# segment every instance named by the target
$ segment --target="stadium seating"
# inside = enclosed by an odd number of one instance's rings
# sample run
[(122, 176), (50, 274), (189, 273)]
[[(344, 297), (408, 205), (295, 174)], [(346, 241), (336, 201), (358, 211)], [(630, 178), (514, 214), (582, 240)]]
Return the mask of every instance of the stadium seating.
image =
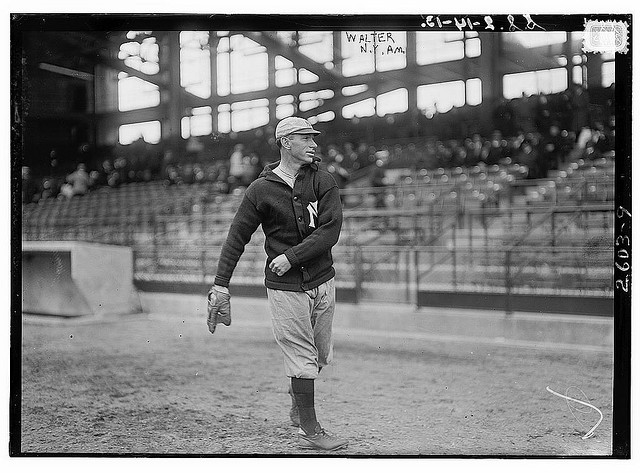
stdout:
[[(576, 139), (574, 147), (540, 178), (518, 157), (522, 144), (528, 142), (541, 147), (545, 136), (534, 131), (503, 138), (497, 132), (490, 139), (477, 135), (463, 139), (446, 139), (389, 137), (371, 146), (341, 142), (322, 151), (326, 170), (345, 168), (350, 174), (341, 191), (345, 217), (342, 235), (333, 255), (343, 285), (357, 285), (362, 294), (379, 292), (382, 282), (396, 281), (389, 299), (408, 300), (403, 289), (424, 286), (446, 290), (505, 291), (527, 293), (612, 294), (612, 274), (611, 270), (615, 159), (611, 138), (603, 142), (601, 133), (587, 133)], [(172, 178), (97, 187), (86, 195), (55, 199), (50, 198), (23, 205), (23, 240), (73, 240), (122, 244), (134, 247), (136, 279), (194, 282), (212, 281), (219, 252), (234, 213), (243, 195), (243, 186), (222, 187), (220, 179), (225, 174), (213, 165), (178, 165)], [(264, 235), (257, 231), (237, 267), (234, 280), (261, 285), (264, 260)], [(485, 162), (469, 158), (474, 146), (483, 147)], [(372, 170), (382, 169), (382, 180), (373, 186)], [(501, 151), (498, 161), (490, 164), (492, 149)], [(202, 171), (198, 179), (180, 173)]]

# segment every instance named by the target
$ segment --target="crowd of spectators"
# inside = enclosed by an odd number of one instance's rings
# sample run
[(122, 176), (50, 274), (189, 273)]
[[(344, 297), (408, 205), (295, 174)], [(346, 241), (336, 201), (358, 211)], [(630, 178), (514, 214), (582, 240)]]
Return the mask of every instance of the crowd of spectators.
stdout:
[[(378, 185), (384, 167), (407, 167), (415, 169), (429, 169), (473, 166), (483, 162), (489, 165), (507, 161), (528, 166), (530, 178), (545, 177), (550, 170), (557, 169), (576, 145), (588, 156), (595, 156), (615, 148), (614, 87), (600, 91), (599, 105), (594, 109), (585, 90), (577, 86), (559, 94), (541, 95), (501, 101), (493, 110), (493, 130), (484, 130), (482, 121), (478, 117), (478, 107), (455, 108), (447, 113), (415, 116), (408, 113), (391, 116), (336, 121), (322, 124), (323, 135), (316, 153), (322, 158), (321, 166), (332, 174), (341, 188), (354, 176), (368, 172), (372, 185)], [(163, 181), (167, 185), (213, 183), (215, 191), (228, 194), (245, 187), (257, 177), (266, 163), (277, 160), (278, 155), (271, 125), (242, 134), (232, 133), (223, 137), (211, 136), (192, 146), (192, 139), (183, 154), (176, 156), (169, 150), (161, 151), (158, 145), (149, 145), (142, 140), (125, 147), (118, 147), (98, 158), (99, 163), (79, 163), (73, 172), (37, 179), (26, 166), (22, 173), (22, 192), (23, 204), (49, 198), (71, 198), (101, 187), (114, 187), (133, 182)]]

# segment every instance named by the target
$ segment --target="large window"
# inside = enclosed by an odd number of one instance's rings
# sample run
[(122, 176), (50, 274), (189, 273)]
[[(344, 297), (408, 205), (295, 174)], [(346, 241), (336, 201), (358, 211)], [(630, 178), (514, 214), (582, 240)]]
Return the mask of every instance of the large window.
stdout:
[(196, 31), (182, 31), (180, 34), (180, 81), (181, 85), (187, 91), (201, 98), (208, 98), (211, 94), (211, 77), (210, 54), (208, 46), (209, 36), (208, 32)]
[(315, 61), (316, 62), (329, 66), (332, 64), (333, 58), (333, 36), (332, 32), (311, 31), (300, 31), (298, 39), (299, 51)]
[(525, 72), (512, 74), (508, 74), (503, 77), (503, 93), (505, 98), (511, 99), (520, 97), (524, 95), (528, 96), (536, 94), (546, 94), (562, 92), (567, 89), (568, 83), (567, 72), (565, 68), (557, 68), (553, 69)]
[(538, 47), (564, 43), (567, 39), (567, 33), (558, 31), (554, 32), (550, 31), (533, 31), (519, 32), (511, 32), (503, 33), (502, 37), (505, 41), (518, 44), (528, 48)]
[(479, 105), (482, 101), (482, 84), (481, 79), (477, 78), (471, 78), (466, 81), (466, 103), (472, 106)]
[(275, 58), (275, 85), (278, 87), (284, 87), (288, 86), (293, 85), (297, 82), (297, 71), (294, 67), (293, 62), (282, 56), (278, 55)]
[(375, 98), (370, 98), (365, 100), (354, 103), (343, 107), (342, 112), (342, 116), (347, 119), (356, 117), (360, 118), (365, 117), (372, 116), (376, 113), (375, 108)]
[(118, 76), (118, 110), (123, 111), (133, 110), (156, 106), (160, 104), (160, 92), (158, 86), (137, 77), (133, 77), (121, 72)]
[(269, 103), (268, 99), (260, 99), (256, 100), (235, 103), (231, 105), (231, 130), (235, 132), (244, 131), (266, 125), (269, 121)]
[(265, 90), (268, 86), (268, 56), (266, 52), (266, 48), (252, 40), (241, 35), (235, 35), (231, 37), (230, 70), (231, 93), (241, 93), (250, 91)]
[[(145, 37), (139, 41), (131, 41), (121, 44), (118, 54), (118, 58), (122, 60), (125, 65), (148, 75), (158, 74), (159, 70), (159, 49), (155, 37)], [(137, 35), (130, 35), (133, 40)]]
[(388, 114), (407, 112), (408, 108), (408, 92), (406, 88), (402, 88), (376, 96), (376, 111), (378, 116), (382, 117)]
[(160, 142), (161, 134), (161, 125), (159, 121), (151, 121), (139, 123), (123, 125), (119, 127), (119, 140), (120, 144), (127, 145), (141, 139), (150, 144), (156, 144)]
[[(140, 32), (130, 31), (127, 35), (128, 41), (121, 44), (118, 53), (118, 59), (122, 60), (124, 65), (138, 71), (144, 75), (148, 75), (150, 79), (159, 72), (159, 49), (155, 37), (149, 35), (153, 32)], [(160, 94), (158, 86), (141, 78), (121, 71), (118, 75), (117, 93), (118, 97), (118, 110), (127, 111), (156, 106), (160, 104)]]
[(284, 95), (286, 96), (281, 96), (276, 99), (276, 118), (280, 120), (281, 119), (294, 115), (295, 111), (295, 104), (294, 106), (295, 97), (292, 95)]
[(465, 81), (456, 81), (434, 84), (422, 85), (417, 88), (417, 102), (418, 108), (428, 115), (433, 115), (436, 111), (440, 113), (445, 113), (455, 107), (462, 107), (465, 103)]
[(342, 72), (345, 77), (371, 73), (375, 72), (375, 66), (373, 42), (367, 42), (367, 38), (368, 34), (363, 32), (350, 32), (346, 31), (341, 33), (341, 50), (343, 58), (342, 63)]
[(323, 104), (324, 100), (331, 99), (334, 95), (334, 91), (327, 89), (313, 92), (306, 92), (299, 95), (299, 110), (303, 112), (316, 108)]
[(601, 58), (603, 60), (601, 72), (601, 85), (604, 87), (608, 87), (615, 83), (615, 53), (603, 53)]
[(251, 91), (264, 90), (268, 87), (268, 58), (265, 47), (239, 33), (230, 37), (221, 37), (218, 44), (217, 67), (217, 84), (218, 94), (222, 96), (232, 93), (237, 94)]
[(184, 139), (186, 139), (192, 136), (204, 136), (212, 133), (212, 114), (211, 116), (212, 109), (209, 105), (204, 107), (199, 107), (192, 109), (192, 116), (183, 117), (181, 121), (181, 134)]
[(406, 67), (406, 57), (407, 43), (406, 32), (399, 32), (394, 32), (386, 33), (385, 41), (379, 44), (379, 46), (376, 50), (375, 59), (375, 66), (376, 70), (381, 72), (391, 70), (401, 69)]
[(420, 31), (416, 33), (416, 60), (418, 64), (422, 65), (463, 59), (465, 56), (464, 33), (460, 32), (444, 32), (434, 31), (424, 32)]
[(344, 76), (352, 76), (371, 73), (378, 71), (385, 71), (406, 68), (406, 59), (407, 43), (406, 32), (399, 31), (385, 32), (369, 32), (347, 31), (341, 32), (342, 64), (342, 72)]

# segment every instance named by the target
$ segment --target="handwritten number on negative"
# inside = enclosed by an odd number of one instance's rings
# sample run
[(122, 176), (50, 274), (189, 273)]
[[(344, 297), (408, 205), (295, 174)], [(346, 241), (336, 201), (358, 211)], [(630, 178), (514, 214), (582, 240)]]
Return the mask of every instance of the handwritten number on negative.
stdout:
[[(626, 272), (630, 270), (630, 265), (628, 261), (619, 261), (629, 259), (629, 250), (624, 247), (629, 247), (631, 243), (630, 239), (628, 235), (618, 235), (615, 240), (615, 246), (617, 247), (616, 254), (616, 260), (614, 264), (618, 271)], [(615, 282), (615, 286), (625, 292), (629, 292), (629, 274), (626, 274), (624, 279), (618, 278)], [(631, 218), (631, 214), (623, 207), (620, 205), (616, 211), (616, 216), (620, 219), (626, 217)], [(620, 232), (624, 231), (626, 223), (626, 221), (620, 225)]]

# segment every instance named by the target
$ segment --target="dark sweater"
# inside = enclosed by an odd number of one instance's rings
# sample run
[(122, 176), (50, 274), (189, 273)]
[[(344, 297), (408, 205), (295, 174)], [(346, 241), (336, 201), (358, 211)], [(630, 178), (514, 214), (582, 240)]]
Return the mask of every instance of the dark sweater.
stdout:
[[(260, 223), (266, 237), (265, 246), (267, 257), (265, 268), (265, 284), (267, 288), (302, 292), (316, 287), (335, 276), (331, 248), (337, 243), (342, 225), (342, 208), (337, 184), (329, 173), (319, 169), (316, 163), (303, 166), (299, 171), (293, 189), (272, 171), (280, 162), (276, 162), (266, 166), (260, 175), (247, 189), (232, 223), (219, 259), (215, 284), (228, 287), (234, 270), (247, 244)], [(283, 275), (279, 277), (269, 269), (270, 261), (284, 253), (293, 267)]]

